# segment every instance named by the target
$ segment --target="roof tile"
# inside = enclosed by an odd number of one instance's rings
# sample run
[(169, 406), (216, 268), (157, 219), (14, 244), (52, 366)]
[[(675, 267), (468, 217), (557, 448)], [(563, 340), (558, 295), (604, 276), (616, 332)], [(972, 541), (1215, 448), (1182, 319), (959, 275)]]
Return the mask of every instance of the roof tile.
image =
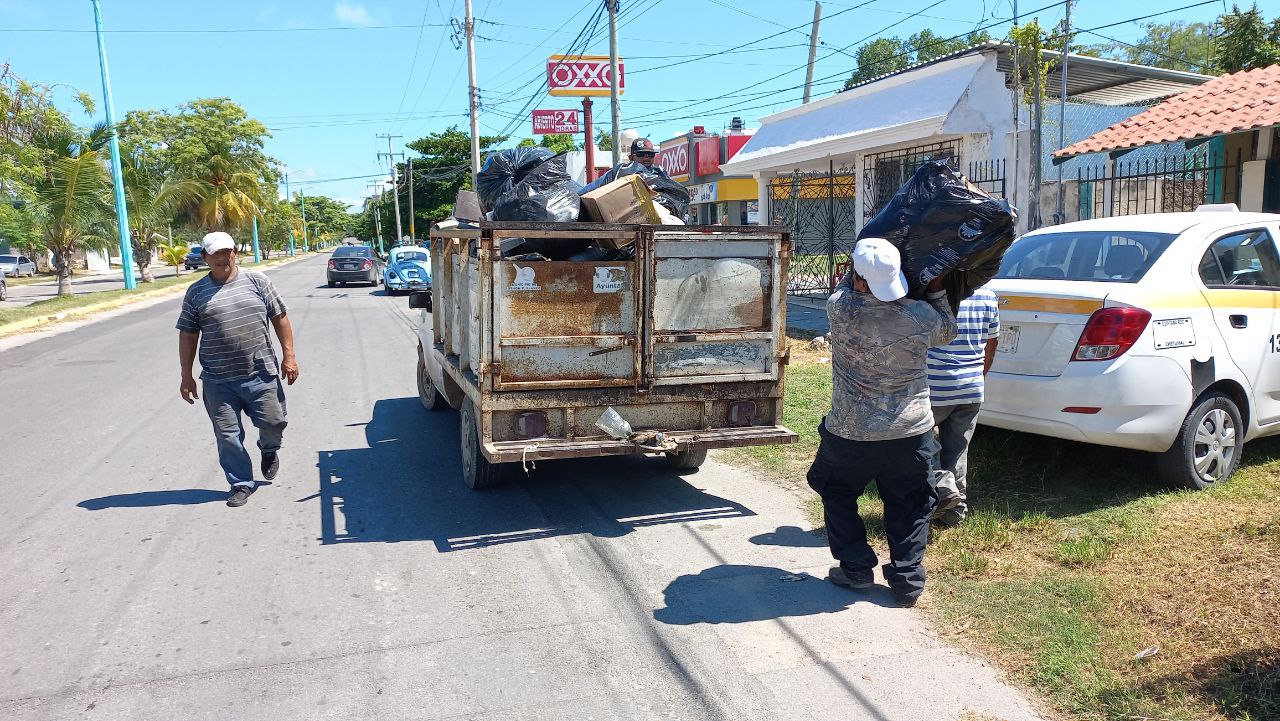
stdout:
[(1280, 124), (1280, 64), (1219, 77), (1170, 98), (1147, 110), (1054, 153), (1054, 157), (1065, 158), (1085, 154), (1129, 149), (1143, 146), (1218, 135)]

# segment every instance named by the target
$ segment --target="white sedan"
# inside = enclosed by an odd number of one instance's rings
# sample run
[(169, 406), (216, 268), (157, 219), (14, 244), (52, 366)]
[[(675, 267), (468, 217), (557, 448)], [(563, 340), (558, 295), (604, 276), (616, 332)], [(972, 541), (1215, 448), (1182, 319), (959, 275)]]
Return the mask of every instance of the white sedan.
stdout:
[(35, 262), (25, 256), (8, 254), (0, 255), (0, 273), (8, 277), (35, 276), (37, 269)]
[(1058, 225), (1030, 233), (1013, 243), (991, 288), (1000, 298), (1002, 332), (979, 421), (985, 425), (1091, 443), (1154, 452), (1163, 478), (1186, 487), (1203, 488), (1227, 479), (1238, 465), (1243, 442), (1280, 431), (1280, 215), (1238, 212), (1233, 206), (1206, 206), (1194, 212), (1123, 216)]

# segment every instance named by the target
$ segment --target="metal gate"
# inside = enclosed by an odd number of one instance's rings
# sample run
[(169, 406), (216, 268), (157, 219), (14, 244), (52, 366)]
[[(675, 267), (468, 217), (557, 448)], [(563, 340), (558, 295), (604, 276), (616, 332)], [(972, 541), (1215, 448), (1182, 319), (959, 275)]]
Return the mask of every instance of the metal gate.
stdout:
[(823, 296), (831, 294), (848, 266), (851, 250), (856, 240), (857, 214), (857, 180), (855, 170), (830, 164), (828, 171), (798, 171), (772, 178), (769, 184), (773, 223), (790, 228), (795, 247), (792, 254), (787, 294), (801, 296)]
[(935, 160), (947, 161), (953, 168), (959, 168), (959, 141), (949, 140), (936, 143), (864, 155), (863, 172), (864, 198), (863, 216), (868, 221), (884, 208), (901, 187), (924, 163)]

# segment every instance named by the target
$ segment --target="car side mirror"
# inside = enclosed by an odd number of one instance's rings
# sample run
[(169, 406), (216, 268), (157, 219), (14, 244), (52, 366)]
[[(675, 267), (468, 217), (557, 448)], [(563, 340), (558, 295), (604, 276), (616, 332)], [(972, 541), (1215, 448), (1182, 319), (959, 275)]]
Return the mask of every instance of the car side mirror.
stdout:
[(411, 293), (409, 297), (409, 305), (411, 309), (423, 309), (428, 311), (432, 311), (432, 295), (431, 291), (417, 291)]

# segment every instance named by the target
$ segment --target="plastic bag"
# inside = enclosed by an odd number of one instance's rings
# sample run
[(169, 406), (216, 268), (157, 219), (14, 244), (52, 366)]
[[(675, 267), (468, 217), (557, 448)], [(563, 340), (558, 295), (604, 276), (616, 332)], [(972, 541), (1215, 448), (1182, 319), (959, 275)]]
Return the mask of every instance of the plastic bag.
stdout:
[(513, 186), (496, 199), (493, 209), (493, 219), (499, 221), (529, 221), (576, 222), (580, 211), (579, 188), (568, 173), (565, 154), (559, 154), (524, 172), (522, 178)]
[(921, 166), (877, 215), (865, 225), (858, 238), (879, 237), (894, 243), (900, 250), (911, 297), (923, 298), (926, 286), (934, 278), (951, 272), (946, 284), (953, 308), (993, 277), (1014, 237), (1017, 212), (1006, 200), (994, 198), (972, 184), (944, 161), (930, 161)]
[(487, 212), (494, 209), (500, 197), (508, 192), (530, 172), (541, 164), (551, 159), (555, 154), (548, 149), (540, 147), (504, 149), (491, 154), (476, 177), (476, 190), (483, 210)]
[(620, 164), (608, 171), (599, 178), (582, 189), (584, 193), (602, 186), (619, 178), (635, 174), (641, 175), (647, 185), (655, 194), (654, 200), (664, 206), (677, 218), (684, 218), (691, 200), (687, 187), (675, 181), (661, 168), (656, 165), (649, 167), (635, 161), (629, 161)]

